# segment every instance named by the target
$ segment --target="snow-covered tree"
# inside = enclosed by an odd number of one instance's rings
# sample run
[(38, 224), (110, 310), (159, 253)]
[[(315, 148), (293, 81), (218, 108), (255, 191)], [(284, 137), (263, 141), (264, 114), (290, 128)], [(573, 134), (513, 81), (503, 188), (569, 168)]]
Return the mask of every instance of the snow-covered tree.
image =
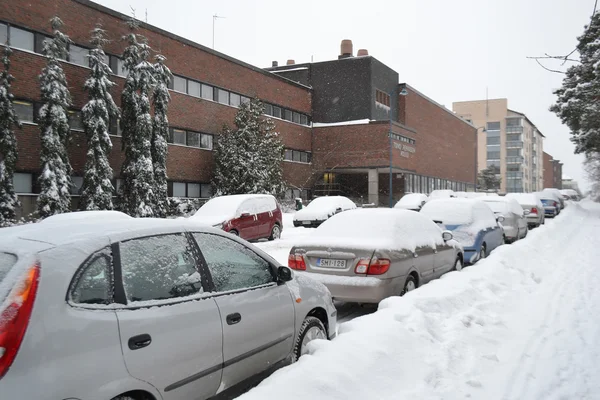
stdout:
[(14, 190), (13, 181), (13, 177), (17, 159), (17, 143), (14, 131), (15, 127), (21, 127), (19, 119), (15, 112), (13, 104), (13, 96), (10, 90), (12, 81), (15, 79), (9, 72), (10, 64), (10, 57), (12, 50), (6, 45), (4, 49), (4, 54), (2, 58), (3, 70), (0, 74), (0, 226), (7, 224), (16, 218), (15, 208), (19, 207), (19, 202)]
[(109, 66), (104, 62), (105, 58), (103, 47), (107, 42), (104, 30), (98, 25), (92, 32), (92, 37), (90, 42), (93, 47), (89, 54), (90, 74), (83, 87), (88, 91), (89, 100), (82, 110), (82, 121), (87, 140), (87, 152), (80, 206), (81, 210), (113, 210), (112, 196), (113, 188), (111, 181), (113, 173), (108, 157), (113, 145), (109, 136), (109, 124), (110, 118), (118, 118), (119, 111), (109, 91), (115, 84), (109, 78), (111, 71)]
[(592, 17), (590, 25), (585, 28), (583, 35), (578, 38), (577, 50), (580, 55), (580, 63), (572, 66), (566, 71), (566, 76), (563, 81), (562, 87), (554, 91), (557, 96), (557, 102), (549, 108), (571, 129), (572, 141), (576, 144), (575, 153), (600, 152), (600, 104), (598, 100), (600, 96), (600, 11)]
[(499, 167), (491, 165), (485, 169), (481, 170), (478, 175), (478, 180), (479, 190), (485, 191), (492, 190), (499, 191), (501, 184), (501, 180), (498, 176), (500, 173)]
[(71, 105), (71, 99), (65, 75), (59, 60), (66, 58), (67, 46), (70, 41), (69, 37), (59, 30), (63, 23), (56, 15), (50, 21), (54, 35), (53, 39), (45, 40), (43, 46), (43, 51), (47, 58), (47, 64), (40, 76), (42, 106), (39, 112), (38, 122), (41, 133), (41, 146), (40, 159), (42, 167), (42, 172), (38, 181), (41, 190), (38, 199), (38, 212), (40, 217), (44, 218), (56, 214), (70, 211), (70, 189), (72, 185), (71, 174), (72, 170), (69, 162), (67, 150), (70, 130), (68, 118), (68, 110)]
[(217, 195), (230, 194), (253, 193), (269, 193), (277, 196), (283, 193), (285, 189), (281, 164), (283, 160), (284, 148), (275, 131), (275, 125), (271, 119), (263, 117), (264, 107), (258, 99), (254, 99), (249, 102), (241, 104), (235, 119), (235, 130), (225, 126), (216, 141), (215, 150), (215, 169), (213, 183)]
[(153, 94), (154, 117), (153, 132), (151, 143), (151, 152), (154, 172), (155, 216), (160, 217), (166, 217), (169, 212), (168, 194), (167, 185), (167, 168), (166, 164), (167, 160), (168, 146), (169, 125), (167, 114), (170, 97), (168, 90), (168, 85), (172, 77), (171, 71), (164, 63), (165, 57), (157, 54), (154, 68), (156, 83)]
[(154, 176), (150, 144), (152, 139), (153, 125), (150, 110), (150, 92), (155, 83), (153, 64), (148, 61), (151, 50), (145, 37), (135, 33), (138, 24), (133, 19), (128, 22), (131, 32), (123, 37), (128, 44), (123, 54), (124, 65), (128, 73), (122, 96), (122, 112), (121, 127), (123, 134), (123, 147), (125, 151), (125, 158), (122, 168), (121, 175), (124, 181), (122, 190), (120, 194), (119, 204), (122, 211), (130, 215), (138, 217), (154, 217)]

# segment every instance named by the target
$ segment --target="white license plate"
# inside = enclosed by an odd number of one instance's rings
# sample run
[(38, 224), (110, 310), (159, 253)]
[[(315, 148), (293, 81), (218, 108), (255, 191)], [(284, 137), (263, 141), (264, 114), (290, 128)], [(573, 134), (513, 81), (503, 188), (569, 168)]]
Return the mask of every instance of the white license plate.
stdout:
[(303, 225), (311, 225), (311, 222), (309, 221), (303, 221)]
[(319, 267), (340, 268), (345, 268), (346, 266), (346, 260), (332, 259), (318, 259), (317, 262), (317, 266)]

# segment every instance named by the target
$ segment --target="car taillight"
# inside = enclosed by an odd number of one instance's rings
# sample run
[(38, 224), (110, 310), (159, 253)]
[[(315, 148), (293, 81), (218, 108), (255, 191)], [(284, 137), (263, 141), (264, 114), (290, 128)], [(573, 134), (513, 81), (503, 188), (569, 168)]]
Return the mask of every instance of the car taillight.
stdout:
[(355, 268), (355, 273), (358, 274), (377, 275), (381, 275), (385, 273), (389, 270), (390, 264), (390, 259), (382, 259), (374, 258), (370, 260), (368, 259), (361, 259)]
[(539, 213), (538, 212), (537, 208), (535, 207), (533, 207), (530, 212), (530, 213), (535, 214)]
[(555, 208), (558, 207), (558, 204), (555, 200), (554, 205)]
[(295, 270), (306, 270), (306, 264), (303, 256), (302, 255), (290, 253), (288, 257), (288, 267)]
[(30, 319), (35, 298), (37, 291), (40, 272), (40, 266), (37, 264), (30, 268), (21, 280), (17, 282), (5, 301), (7, 305), (0, 313), (0, 379), (4, 376), (10, 367), (16, 356), (22, 341)]

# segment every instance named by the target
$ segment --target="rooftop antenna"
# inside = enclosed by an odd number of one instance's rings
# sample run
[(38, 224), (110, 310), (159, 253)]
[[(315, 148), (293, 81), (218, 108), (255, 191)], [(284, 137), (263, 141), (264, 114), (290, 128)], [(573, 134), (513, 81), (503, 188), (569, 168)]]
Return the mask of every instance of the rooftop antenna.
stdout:
[(214, 14), (213, 17), (213, 24), (212, 47), (214, 51), (215, 45), (215, 23), (216, 19), (221, 18), (226, 18), (223, 16), (219, 16), (216, 14)]

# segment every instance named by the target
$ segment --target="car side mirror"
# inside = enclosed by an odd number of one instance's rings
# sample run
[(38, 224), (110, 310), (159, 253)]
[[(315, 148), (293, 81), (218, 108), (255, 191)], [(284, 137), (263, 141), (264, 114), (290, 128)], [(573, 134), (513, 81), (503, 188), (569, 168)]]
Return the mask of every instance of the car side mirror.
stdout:
[(342, 208), (341, 207), (337, 207), (335, 212), (336, 214), (342, 212)]
[(277, 272), (277, 277), (279, 281), (284, 282), (291, 281), (292, 279), (292, 274), (291, 269), (285, 266), (279, 266)]
[(244, 218), (245, 217), (249, 217), (250, 215), (251, 214), (247, 211), (242, 211), (240, 215), (240, 217)]
[(453, 234), (449, 231), (445, 231), (442, 233), (442, 237), (444, 241), (448, 241), (453, 239)]
[(504, 216), (500, 215), (496, 218), (497, 222), (499, 222), (500, 223), (505, 221), (505, 220)]

